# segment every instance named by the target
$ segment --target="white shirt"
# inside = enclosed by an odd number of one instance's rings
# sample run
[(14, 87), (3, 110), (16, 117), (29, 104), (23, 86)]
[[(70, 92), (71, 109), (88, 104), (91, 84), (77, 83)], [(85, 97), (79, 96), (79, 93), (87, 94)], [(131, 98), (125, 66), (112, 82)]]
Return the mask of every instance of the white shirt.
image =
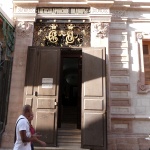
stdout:
[[(27, 120), (25, 116), (21, 115), (20, 115), (16, 122), (17, 123), (16, 130), (16, 140), (13, 150), (31, 150), (31, 143), (29, 142), (23, 143), (21, 139), (20, 132), (20, 131), (25, 130), (26, 130), (26, 135), (27, 137), (31, 137), (30, 129), (28, 120)], [(22, 119), (19, 118), (24, 118)], [(17, 122), (18, 120), (18, 124)]]

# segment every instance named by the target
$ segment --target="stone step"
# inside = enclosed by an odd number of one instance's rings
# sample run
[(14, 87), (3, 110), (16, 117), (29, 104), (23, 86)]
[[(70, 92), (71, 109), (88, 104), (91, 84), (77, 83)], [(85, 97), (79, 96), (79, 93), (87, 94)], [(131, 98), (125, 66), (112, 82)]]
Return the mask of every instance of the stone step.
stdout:
[(58, 129), (57, 139), (58, 147), (64, 148), (65, 149), (76, 150), (80, 150), (81, 148), (81, 130), (77, 129), (76, 128), (76, 124), (63, 124), (62, 123), (61, 128)]
[(81, 143), (81, 137), (72, 136), (74, 137), (70, 136), (72, 137), (68, 136), (60, 136), (62, 137), (58, 137), (57, 140), (58, 143), (64, 142), (65, 143)]
[(58, 135), (58, 139), (66, 139), (70, 138), (75, 139), (81, 139), (81, 135), (77, 135), (79, 134), (75, 135), (70, 135), (72, 136), (68, 135), (70, 136), (64, 135)]
[(61, 136), (66, 135), (64, 136), (71, 135), (69, 136), (74, 135), (81, 135), (81, 131), (76, 129), (72, 130), (58, 130), (58, 136)]
[(81, 142), (77, 143), (70, 142), (72, 143), (64, 142), (60, 142), (62, 143), (58, 143), (58, 147), (66, 147), (79, 148), (81, 147)]
[(33, 149), (38, 150), (90, 150), (88, 149), (83, 149), (79, 147), (65, 146), (67, 147), (36, 147)]
[[(33, 149), (38, 150), (90, 150), (88, 149), (83, 149), (79, 147), (73, 147), (69, 146), (71, 147), (67, 146), (69, 147), (65, 146), (67, 147), (36, 147)], [(10, 149), (0, 148), (0, 150), (12, 150), (14, 149)]]
[(77, 127), (77, 125), (75, 124), (63, 123), (62, 122), (60, 130), (61, 129), (68, 129), (66, 130), (71, 129), (76, 129)]

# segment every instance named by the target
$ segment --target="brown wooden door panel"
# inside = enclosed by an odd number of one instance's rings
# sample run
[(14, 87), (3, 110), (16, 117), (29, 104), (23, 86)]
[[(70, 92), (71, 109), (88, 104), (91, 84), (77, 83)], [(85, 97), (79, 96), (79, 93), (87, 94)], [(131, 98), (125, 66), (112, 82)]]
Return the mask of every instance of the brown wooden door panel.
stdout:
[(102, 80), (103, 74), (102, 76), (103, 64), (103, 60), (99, 58), (101, 58), (103, 54), (103, 52), (99, 50), (95, 50), (87, 49), (89, 50), (85, 50), (82, 55), (83, 61), (83, 75), (84, 91), (84, 95), (85, 97), (89, 96), (90, 97), (94, 96), (95, 97), (102, 96), (102, 89), (103, 91), (102, 84)]
[(56, 98), (38, 98), (37, 101), (37, 108), (40, 109), (55, 109), (56, 108), (55, 104), (56, 102)]
[(29, 97), (24, 100), (25, 102), (25, 104), (30, 104), (28, 105), (33, 106), (33, 97)]
[(35, 128), (38, 133), (42, 134), (42, 137), (41, 137), (43, 141), (45, 141), (48, 145), (57, 146), (53, 143), (57, 143), (56, 142), (55, 136), (56, 137), (55, 127), (54, 120), (55, 122), (57, 115), (56, 117), (56, 113), (55, 111), (45, 110), (39, 109), (41, 110), (37, 110), (36, 115), (37, 116), (36, 120), (36, 124)]
[(85, 126), (84, 133), (83, 131), (83, 136), (84, 140), (83, 141), (83, 145), (85, 145), (93, 147), (93, 146), (100, 147), (104, 147), (104, 134), (105, 130), (104, 123), (102, 123), (106, 120), (103, 118), (105, 118), (104, 114), (99, 112), (95, 113), (97, 112), (92, 113), (88, 112), (84, 114), (84, 121), (83, 121)]
[(36, 50), (37, 52), (36, 48), (32, 47), (28, 52), (27, 61), (26, 74), (25, 89), (26, 87), (25, 91), (25, 95), (30, 95), (32, 96), (34, 91), (35, 73), (36, 65), (35, 67), (36, 63), (36, 58), (37, 60), (36, 54)]
[(35, 127), (36, 131), (42, 135), (41, 139), (45, 141), (46, 142), (48, 146), (56, 146), (56, 140), (57, 118), (58, 107), (56, 106), (58, 102), (58, 90), (59, 70), (59, 66), (60, 52), (59, 48), (39, 47), (29, 47), (28, 52), (27, 62), (26, 77), (24, 97), (24, 103), (26, 104), (30, 104), (32, 107), (34, 114), (33, 126)]
[(101, 150), (102, 149), (106, 149), (106, 96), (105, 69), (105, 49), (103, 48), (83, 48), (82, 59), (82, 111), (82, 136), (81, 134), (82, 140), (82, 147), (85, 148), (95, 149), (94, 148)]
[(38, 81), (37, 79), (38, 85), (38, 93), (36, 93), (40, 96), (41, 95), (51, 95), (56, 96), (57, 93), (56, 88), (58, 83), (57, 81), (58, 77), (57, 76), (59, 75), (57, 71), (58, 71), (58, 54), (59, 50), (57, 49), (44, 49), (46, 48), (39, 50), (39, 56), (40, 54), (38, 61), (39, 61), (38, 72)]
[(84, 110), (98, 110), (103, 111), (104, 109), (104, 99), (99, 99), (101, 98), (93, 99), (95, 98), (91, 99), (93, 98), (87, 98), (89, 99), (84, 99)]

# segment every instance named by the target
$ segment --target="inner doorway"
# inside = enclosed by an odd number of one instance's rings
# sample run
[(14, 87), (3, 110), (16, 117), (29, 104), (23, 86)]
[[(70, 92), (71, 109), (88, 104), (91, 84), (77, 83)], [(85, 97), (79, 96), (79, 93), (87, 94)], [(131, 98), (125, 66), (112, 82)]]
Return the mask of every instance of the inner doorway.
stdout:
[(60, 75), (60, 81), (59, 100), (59, 107), (58, 126), (59, 128), (63, 127), (64, 124), (71, 124), (75, 127), (79, 129), (81, 128), (81, 89), (82, 69), (82, 50), (80, 49), (64, 48), (62, 49), (61, 50), (61, 56)]

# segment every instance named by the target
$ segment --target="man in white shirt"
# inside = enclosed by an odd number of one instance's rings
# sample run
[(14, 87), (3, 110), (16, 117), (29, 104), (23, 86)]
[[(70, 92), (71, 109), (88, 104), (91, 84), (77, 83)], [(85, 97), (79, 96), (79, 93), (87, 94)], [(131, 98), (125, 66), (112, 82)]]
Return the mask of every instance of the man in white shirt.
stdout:
[(15, 142), (13, 150), (31, 150), (31, 140), (34, 140), (35, 136), (31, 136), (29, 124), (28, 119), (32, 113), (32, 109), (30, 105), (25, 105), (23, 108), (23, 110), (22, 115), (20, 115), (16, 122), (16, 127), (15, 132), (16, 130), (15, 135), (16, 133), (15, 138)]

